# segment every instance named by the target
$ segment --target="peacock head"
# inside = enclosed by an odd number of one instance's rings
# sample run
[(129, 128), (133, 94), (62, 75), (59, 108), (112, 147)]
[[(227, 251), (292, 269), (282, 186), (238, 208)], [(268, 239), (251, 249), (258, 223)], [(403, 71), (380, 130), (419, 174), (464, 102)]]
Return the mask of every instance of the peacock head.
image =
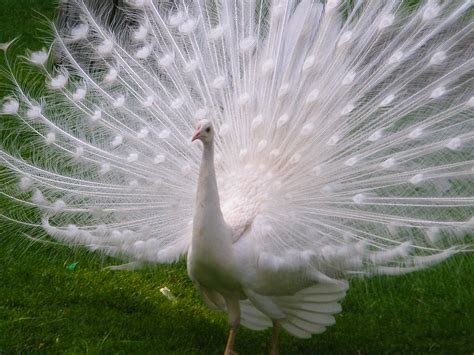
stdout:
[(212, 142), (214, 135), (214, 129), (212, 124), (211, 121), (207, 120), (202, 120), (198, 122), (197, 126), (192, 138), (192, 142), (198, 139), (202, 141), (204, 144), (208, 144)]

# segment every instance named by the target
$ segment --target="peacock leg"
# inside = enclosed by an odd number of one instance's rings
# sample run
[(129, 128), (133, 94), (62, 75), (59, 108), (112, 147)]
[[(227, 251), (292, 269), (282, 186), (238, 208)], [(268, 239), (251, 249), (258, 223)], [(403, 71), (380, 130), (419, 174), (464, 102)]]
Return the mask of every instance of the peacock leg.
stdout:
[(233, 349), (234, 344), (238, 326), (231, 326), (227, 343), (224, 355), (237, 355), (237, 354)]
[(228, 339), (224, 355), (237, 355), (237, 353), (233, 350), (237, 329), (240, 323), (240, 308), (238, 300), (234, 300), (226, 299), (226, 304), (229, 317), (230, 326), (230, 330)]
[(278, 337), (281, 326), (280, 322), (278, 320), (274, 320), (273, 323), (272, 335), (271, 342), (270, 355), (278, 355)]

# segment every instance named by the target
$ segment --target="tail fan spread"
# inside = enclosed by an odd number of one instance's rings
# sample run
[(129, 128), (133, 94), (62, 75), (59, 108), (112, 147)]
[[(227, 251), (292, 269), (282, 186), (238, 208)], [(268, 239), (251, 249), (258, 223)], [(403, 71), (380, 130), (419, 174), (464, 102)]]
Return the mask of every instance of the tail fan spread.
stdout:
[[(465, 239), (472, 238), (474, 202), (473, 29), (471, 1), (424, 1), (411, 10), (399, 1), (234, 1), (159, 2), (148, 0), (129, 0), (120, 10), (121, 22), (111, 22), (108, 9), (78, 0), (64, 3), (75, 15), (53, 27), (54, 39), (49, 49), (31, 52), (20, 60), (45, 81), (41, 92), (15, 74), (18, 66), (10, 61), (6, 47), (7, 74), (14, 89), (0, 104), (4, 124), (0, 151), (2, 194), (19, 205), (11, 211), (1, 211), (3, 219), (34, 229), (37, 238), (46, 233), (60, 242), (142, 262), (173, 262), (186, 253), (190, 245), (192, 214), (201, 152), (189, 143), (195, 122), (208, 117), (216, 128), (216, 167), (223, 214), (238, 239), (248, 228), (258, 228), (256, 246), (262, 266), (272, 269), (297, 267), (310, 263), (326, 274), (392, 274), (415, 270), (430, 265), (466, 248)], [(287, 329), (312, 321), (288, 311), (293, 317)], [(252, 313), (248, 323), (258, 328), (268, 324)]]

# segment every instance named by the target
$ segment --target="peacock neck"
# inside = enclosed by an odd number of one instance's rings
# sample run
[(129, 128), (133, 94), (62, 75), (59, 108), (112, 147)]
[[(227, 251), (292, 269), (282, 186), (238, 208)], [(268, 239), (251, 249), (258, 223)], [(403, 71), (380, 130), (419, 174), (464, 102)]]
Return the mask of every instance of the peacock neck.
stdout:
[(195, 210), (194, 227), (202, 231), (207, 228), (210, 228), (214, 225), (223, 221), (223, 217), (220, 207), (220, 202), (214, 164), (214, 145), (212, 141), (204, 144), (199, 176)]
[(220, 206), (219, 199), (219, 195), (217, 187), (216, 171), (214, 167), (214, 144), (212, 142), (204, 144), (204, 148), (202, 151), (202, 156), (201, 167), (199, 173), (199, 181), (198, 200), (203, 200), (212, 205), (216, 206)]

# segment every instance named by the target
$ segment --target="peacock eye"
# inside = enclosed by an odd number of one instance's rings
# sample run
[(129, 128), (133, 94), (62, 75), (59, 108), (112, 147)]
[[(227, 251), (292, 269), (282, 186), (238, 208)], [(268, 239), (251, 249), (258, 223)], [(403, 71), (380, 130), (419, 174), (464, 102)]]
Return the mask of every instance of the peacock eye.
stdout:
[(209, 127), (205, 129), (205, 132), (209, 133), (211, 129), (210, 127)]

